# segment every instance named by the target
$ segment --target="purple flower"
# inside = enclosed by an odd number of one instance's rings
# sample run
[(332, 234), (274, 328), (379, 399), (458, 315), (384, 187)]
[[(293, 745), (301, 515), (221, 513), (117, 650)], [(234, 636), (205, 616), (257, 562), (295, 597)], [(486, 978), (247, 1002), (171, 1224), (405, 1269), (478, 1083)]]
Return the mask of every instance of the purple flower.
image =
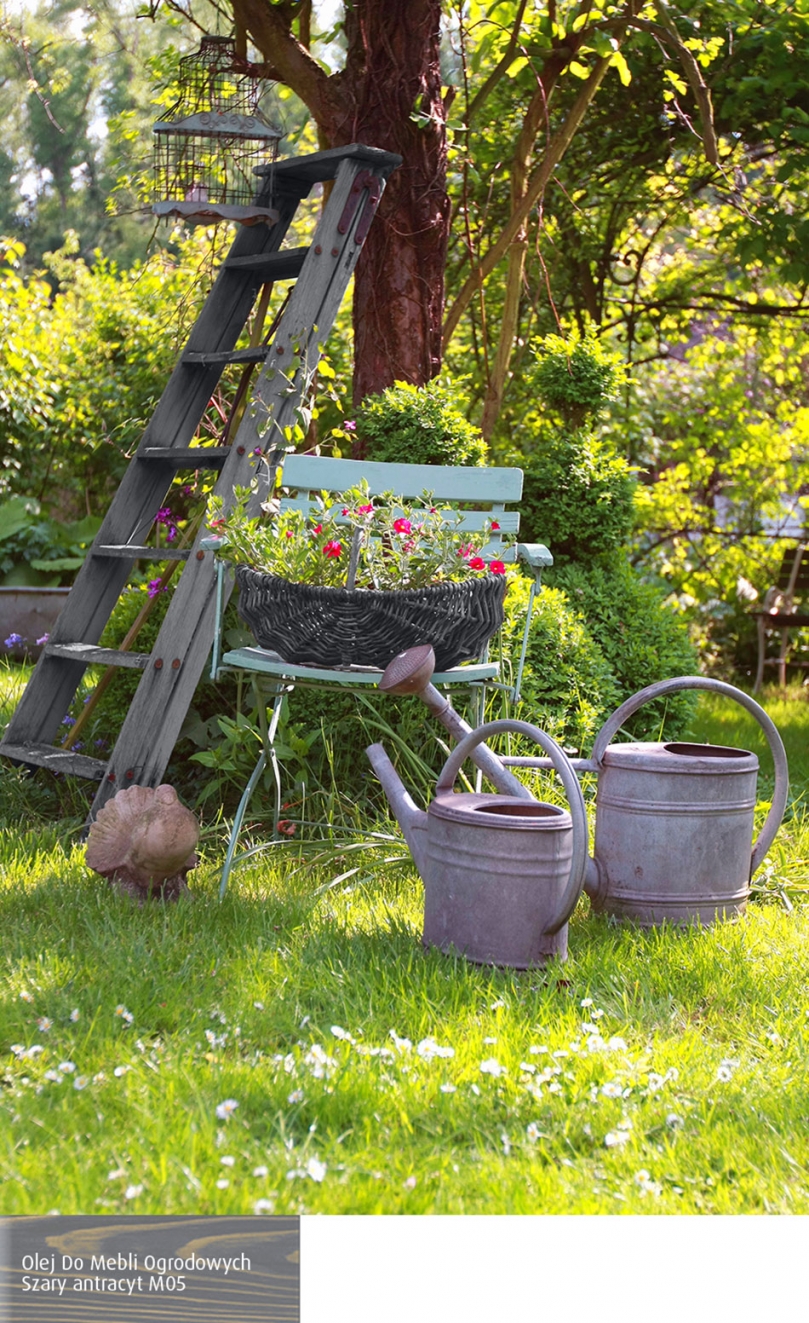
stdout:
[(344, 430), (348, 431), (352, 431), (356, 430), (357, 425), (355, 421), (350, 420), (346, 420), (343, 424)]
[(254, 456), (261, 457), (263, 452), (260, 447), (255, 447), (252, 453)]
[(147, 591), (150, 598), (156, 597), (161, 591), (164, 591), (164, 587), (160, 578), (157, 578), (150, 581), (149, 582)]
[(41, 646), (45, 644), (49, 641), (49, 633), (45, 633), (45, 634), (36, 640), (36, 645)]
[(71, 727), (76, 724), (76, 718), (67, 713), (60, 724), (67, 727)]
[(18, 633), (12, 632), (7, 639), (4, 640), (4, 644), (8, 649), (25, 642), (24, 638), (20, 635)]
[(173, 514), (170, 507), (164, 507), (159, 509), (155, 517), (155, 522), (161, 524), (171, 524), (173, 520)]

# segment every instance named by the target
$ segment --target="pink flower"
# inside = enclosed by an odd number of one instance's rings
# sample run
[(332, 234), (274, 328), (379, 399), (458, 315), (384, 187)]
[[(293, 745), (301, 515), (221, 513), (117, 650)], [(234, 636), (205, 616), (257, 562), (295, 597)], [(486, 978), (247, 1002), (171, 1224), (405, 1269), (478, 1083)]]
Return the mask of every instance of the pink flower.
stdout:
[(491, 573), (501, 575), (505, 574), (505, 564), (499, 560), (490, 561), (489, 570)]
[(357, 507), (357, 514), (363, 515), (373, 513), (374, 508), (371, 502), (370, 504), (362, 505)]
[(292, 530), (286, 530), (286, 531), (285, 535), (287, 539), (289, 539), (293, 538), (294, 534)]
[(479, 556), (471, 558), (468, 562), (469, 568), (476, 571), (484, 570), (486, 568), (484, 560)]
[(404, 518), (397, 518), (393, 524), (393, 529), (395, 533), (402, 534), (408, 534), (412, 532), (412, 526), (410, 521)]
[(340, 557), (342, 550), (342, 543), (333, 540), (331, 540), (323, 546), (323, 554), (330, 558), (336, 559)]
[(350, 420), (346, 420), (343, 425), (344, 429), (347, 431), (352, 431), (356, 430), (356, 421)]
[(458, 549), (457, 554), (460, 557), (467, 559), (473, 556), (477, 555), (477, 549), (471, 544), (467, 544), (466, 546), (462, 546)]

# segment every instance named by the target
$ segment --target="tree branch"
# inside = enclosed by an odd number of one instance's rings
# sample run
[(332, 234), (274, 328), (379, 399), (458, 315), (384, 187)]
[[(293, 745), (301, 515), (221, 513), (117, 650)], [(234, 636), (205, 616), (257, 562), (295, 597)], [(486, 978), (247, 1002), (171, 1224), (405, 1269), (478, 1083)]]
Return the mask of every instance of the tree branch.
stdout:
[(249, 33), (255, 45), (277, 74), (279, 80), (288, 86), (301, 97), (319, 124), (324, 124), (329, 118), (334, 105), (335, 83), (301, 43), (292, 35), (291, 26), (298, 6), (271, 3), (266, 0), (233, 0), (233, 10), (236, 23)]
[(444, 331), (444, 345), (445, 349), (471, 299), (475, 294), (482, 280), (490, 274), (506, 254), (511, 244), (518, 236), (527, 216), (544, 192), (554, 170), (564, 155), (611, 64), (612, 55), (598, 58), (592, 71), (582, 87), (561, 128), (551, 140), (539, 165), (529, 178), (525, 192), (500, 234), (483, 257), (477, 270), (471, 273), (447, 315)]
[(468, 108), (467, 119), (469, 123), (501, 79), (512, 62), (518, 47), (520, 30), (527, 0), (520, 0), (518, 11), (505, 53), (473, 98)]

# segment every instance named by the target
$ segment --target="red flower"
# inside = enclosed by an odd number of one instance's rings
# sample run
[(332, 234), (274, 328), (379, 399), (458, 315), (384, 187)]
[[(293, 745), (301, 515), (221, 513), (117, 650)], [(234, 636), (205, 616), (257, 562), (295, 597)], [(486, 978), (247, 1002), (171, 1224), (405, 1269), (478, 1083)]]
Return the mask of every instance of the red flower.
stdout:
[(289, 539), (293, 538), (294, 534), (295, 533), (291, 530), (286, 530), (286, 531), (285, 535), (287, 539)]
[(361, 505), (357, 507), (357, 513), (362, 515), (367, 514), (373, 513), (374, 507), (370, 502), (369, 504)]
[(330, 558), (339, 558), (342, 551), (342, 543), (332, 540), (331, 540), (323, 546), (323, 554)]
[(397, 518), (393, 524), (393, 529), (395, 533), (402, 534), (408, 534), (412, 532), (412, 526), (410, 521), (404, 518)]
[(322, 524), (318, 523), (313, 527), (312, 532), (316, 535), (322, 533)]
[(479, 556), (477, 556), (470, 559), (468, 563), (470, 569), (478, 571), (486, 569), (485, 561)]
[(296, 824), (288, 820), (279, 820), (277, 826), (279, 831), (286, 835), (291, 836), (295, 834), (296, 828)]
[(496, 521), (492, 521), (491, 526), (490, 525), (492, 531), (500, 531), (500, 524)]
[(489, 570), (491, 573), (500, 575), (505, 574), (505, 566), (503, 562), (499, 560), (490, 561)]
[(471, 544), (460, 547), (457, 552), (457, 555), (466, 559), (477, 555), (477, 549)]
[(213, 529), (213, 528), (217, 528), (222, 527), (226, 524), (226, 519), (223, 517), (209, 521), (209, 527)]
[(341, 512), (342, 516), (347, 516), (351, 513), (348, 507), (344, 507)]

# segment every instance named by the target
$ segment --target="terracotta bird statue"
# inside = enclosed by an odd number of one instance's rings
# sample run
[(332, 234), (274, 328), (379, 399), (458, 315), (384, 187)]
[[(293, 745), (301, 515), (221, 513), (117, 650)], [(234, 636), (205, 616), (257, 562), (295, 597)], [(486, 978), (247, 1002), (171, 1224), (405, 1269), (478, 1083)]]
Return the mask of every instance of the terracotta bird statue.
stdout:
[(86, 853), (86, 864), (124, 892), (143, 902), (151, 898), (177, 899), (181, 894), (190, 894), (185, 879), (198, 860), (195, 850), (199, 837), (199, 824), (194, 814), (180, 802), (173, 786), (165, 784), (154, 788), (135, 786), (119, 791), (99, 812), (89, 831)]

